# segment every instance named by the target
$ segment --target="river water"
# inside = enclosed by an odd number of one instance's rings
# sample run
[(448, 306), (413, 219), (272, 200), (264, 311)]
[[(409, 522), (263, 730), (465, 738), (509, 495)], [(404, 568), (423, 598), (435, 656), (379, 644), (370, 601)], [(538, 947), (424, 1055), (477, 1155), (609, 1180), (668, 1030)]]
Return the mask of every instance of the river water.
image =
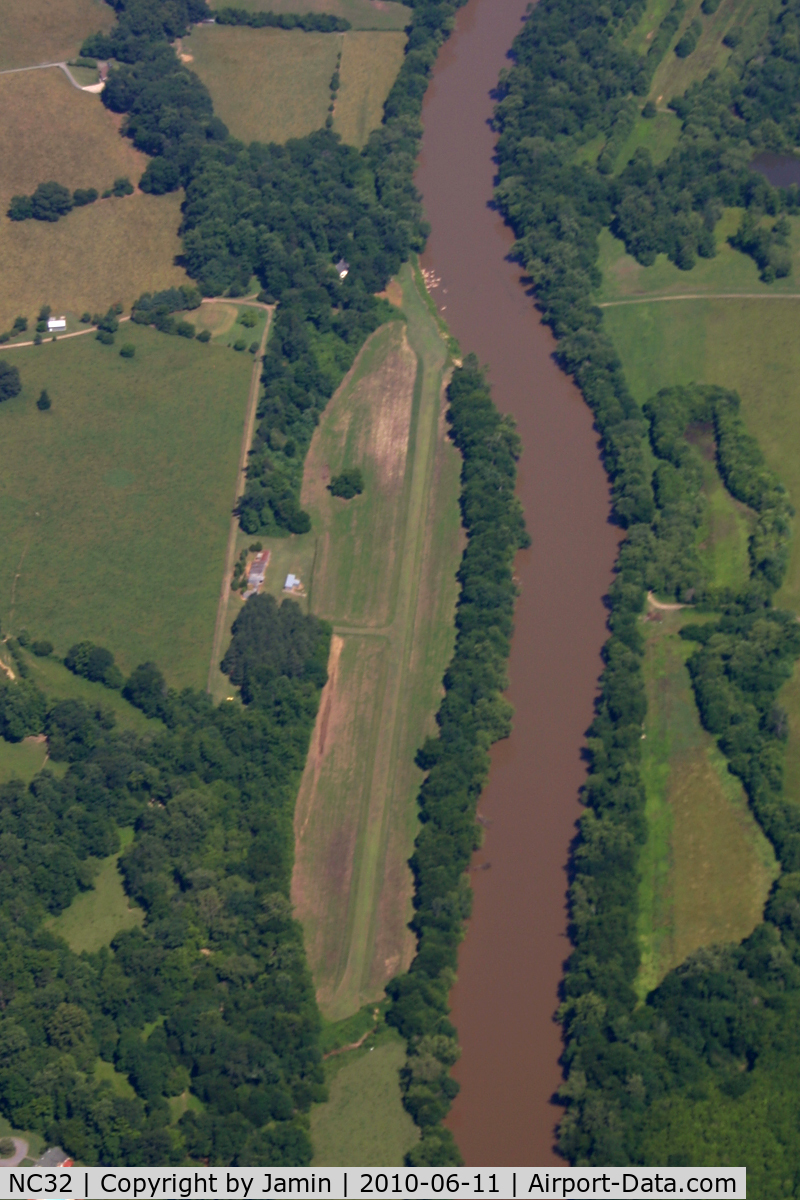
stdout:
[(493, 107), (491, 94), (529, 0), (471, 0), (458, 14), (456, 30), (442, 50), (423, 108), (424, 135), (417, 177), (432, 231), (422, 265), (441, 279), (432, 294), (465, 352), (474, 351), (487, 366), (496, 404), (516, 418), (524, 445), (518, 487), (534, 546), (518, 556), (516, 568), (521, 585), (510, 665), (510, 699), (516, 710), (513, 736), (493, 749), (490, 780), (479, 807), (487, 823), (485, 844), (473, 863), (474, 913), (460, 952), (458, 981), (451, 998), (463, 1054), (454, 1072), (462, 1087), (448, 1121), (468, 1165), (544, 1165), (558, 1161), (553, 1151), (554, 1128), (561, 1111), (551, 1100), (560, 1080), (560, 1031), (553, 1019), (563, 962), (570, 949), (566, 936), (565, 866), (579, 811), (578, 791), (586, 772), (579, 751), (591, 718), (606, 624), (602, 598), (609, 585), (619, 531), (609, 524), (609, 493), (590, 413), (577, 390), (552, 362), (553, 340), (519, 282), (520, 269), (506, 261), (513, 237), (488, 205), (492, 194), (494, 137), (487, 123)]

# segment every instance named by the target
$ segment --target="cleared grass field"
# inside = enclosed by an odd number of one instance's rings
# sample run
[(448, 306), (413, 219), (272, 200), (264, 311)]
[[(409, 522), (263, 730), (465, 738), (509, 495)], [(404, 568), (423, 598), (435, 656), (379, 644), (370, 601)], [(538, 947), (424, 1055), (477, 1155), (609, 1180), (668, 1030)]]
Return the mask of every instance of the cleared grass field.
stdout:
[(54, 178), (68, 187), (94, 186), (103, 191), (119, 176), (127, 176), (136, 184), (148, 160), (118, 134), (118, 122), (102, 105), (98, 97), (75, 90), (59, 69), (0, 76), (0, 104), (6, 117), (0, 133), (0, 275), (0, 330), (8, 327), (18, 313), (32, 318), (45, 303), (55, 311), (79, 315), (83, 310), (102, 311), (118, 300), (128, 307), (143, 290), (154, 290), (188, 281), (185, 272), (173, 261), (182, 250), (179, 234), (181, 194), (155, 197), (139, 193), (123, 198), (112, 198), (75, 210), (56, 223), (35, 221), (11, 222), (4, 214), (12, 194), (31, 192), (41, 182)]
[(0, 294), (0, 328), (7, 329), (18, 313), (34, 319), (42, 304), (49, 304), (55, 313), (79, 316), (84, 310), (102, 312), (119, 300), (127, 309), (143, 291), (152, 291), (189, 282), (185, 271), (173, 263), (182, 248), (179, 233), (181, 193), (158, 197), (137, 193), (122, 199), (112, 198), (74, 211), (56, 223), (33, 221), (13, 223), (0, 216), (0, 276), (4, 282)]
[(405, 33), (348, 32), (344, 35), (342, 58), (340, 69), (341, 85), (337, 95), (333, 131), (340, 133), (344, 142), (360, 147), (365, 144), (370, 132), (381, 124), (384, 104), (403, 62), (406, 39)]
[(324, 125), (330, 101), (330, 82), (342, 44), (342, 35), (230, 26), (199, 26), (183, 42), (184, 53), (192, 56), (191, 67), (208, 87), (216, 112), (236, 137), (248, 143), (255, 140), (281, 143), (293, 137), (302, 137)]
[[(3, 353), (21, 369), (23, 393), (0, 408), (0, 442), (3, 448), (0, 513), (6, 548), (0, 566), (0, 620), (5, 631), (27, 627), (33, 636), (49, 637), (61, 654), (75, 641), (87, 637), (113, 650), (124, 673), (147, 658), (158, 661), (173, 686), (205, 686), (252, 364), (252, 356), (159, 333), (131, 323), (122, 327), (114, 347), (104, 347), (91, 335)], [(52, 410), (40, 413), (34, 402), (44, 386), (51, 393)], [(133, 342), (136, 358), (123, 360), (118, 353), (120, 341)], [(39, 672), (59, 666), (39, 659)]]
[(62, 60), (76, 56), (83, 41), (88, 35), (97, 31), (109, 32), (116, 20), (114, 10), (102, 0), (25, 0), (24, 4), (15, 0), (0, 0), (0, 70)]
[(405, 1155), (418, 1140), (419, 1134), (410, 1116), (402, 1107), (397, 1075), (406, 1058), (405, 1042), (393, 1031), (385, 1026), (382, 1032), (361, 1049), (327, 1061), (325, 1065), (330, 1098), (325, 1104), (315, 1106), (311, 1114), (311, 1133), (314, 1150), (313, 1166), (402, 1166)]
[[(411, 21), (412, 9), (394, 0), (240, 0), (238, 6), (249, 11), (272, 11), (278, 13), (304, 14), (308, 12), (327, 13), (347, 19), (355, 30), (403, 30)], [(212, 8), (226, 7), (225, 0), (211, 4)]]
[[(143, 925), (144, 910), (131, 901), (125, 893), (118, 865), (119, 852), (100, 861), (93, 888), (76, 896), (70, 905), (57, 917), (46, 923), (50, 931), (64, 939), (75, 953), (93, 952), (110, 943), (114, 936), (121, 931)], [(131, 827), (120, 831), (121, 850), (130, 844), (135, 833)]]
[[(73, 675), (56, 656), (41, 658), (25, 653), (31, 678), (51, 700), (74, 699), (81, 700), (91, 707), (110, 709), (120, 730), (130, 730), (139, 735), (153, 734), (163, 727), (159, 721), (149, 719), (138, 709), (129, 704), (122, 696), (121, 692)], [(48, 769), (57, 772), (67, 770), (67, 764), (48, 761)], [(14, 661), (6, 656), (12, 666)], [(0, 742), (0, 748), (8, 744)], [(27, 745), (27, 741), (17, 745)]]
[[(337, 1020), (380, 997), (387, 980), (409, 963), (414, 943), (406, 926), (411, 914), (411, 879), (407, 864), (416, 830), (416, 793), (422, 775), (413, 762), (416, 749), (433, 726), (443, 672), (452, 647), (455, 576), (461, 548), (458, 500), (460, 460), (445, 436), (442, 389), (446, 347), (408, 268), (403, 268), (403, 303), (409, 322), (386, 325), (367, 344), (350, 375), (328, 407), (312, 441), (304, 475), (303, 502), (313, 517), (312, 534), (271, 544), (281, 557), (268, 572), (268, 586), (280, 588), (287, 563), (295, 563), (306, 585), (310, 610), (333, 621), (335, 631), (326, 685), (296, 809), (296, 861), (292, 896), (305, 930), (307, 950), (324, 1016)], [(350, 502), (330, 497), (325, 484), (341, 467), (358, 465), (364, 473), (365, 492)]]
[(778, 869), (772, 848), (752, 815), (740, 783), (728, 772), (726, 760), (700, 724), (685, 663), (694, 647), (677, 636), (686, 614), (651, 612), (644, 626), (647, 638), (645, 671), (648, 705), (643, 746), (643, 774), (647, 795), (648, 838), (640, 860), (638, 933), (643, 957), (636, 986), (642, 998), (674, 967), (701, 946), (742, 940), (762, 918), (764, 902)]
[(0, 185), (3, 224), (7, 202), (13, 194), (32, 192), (39, 183), (54, 179), (71, 189), (94, 186), (100, 192), (111, 187), (116, 177), (128, 176), (135, 186), (148, 163), (148, 157), (134, 148), (132, 142), (118, 133), (119, 120), (104, 107), (98, 95), (83, 92), (72, 86), (62, 70), (54, 68), (0, 76), (0, 106), (6, 119), (0, 125), (0, 154), (3, 164)]

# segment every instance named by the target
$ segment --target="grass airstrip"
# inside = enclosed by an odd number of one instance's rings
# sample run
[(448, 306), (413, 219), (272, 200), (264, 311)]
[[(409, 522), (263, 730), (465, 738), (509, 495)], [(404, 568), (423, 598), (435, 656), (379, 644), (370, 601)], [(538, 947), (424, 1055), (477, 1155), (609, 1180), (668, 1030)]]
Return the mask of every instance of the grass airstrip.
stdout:
[[(305, 575), (311, 610), (334, 623), (329, 682), (324, 693), (296, 810), (296, 859), (293, 893), (324, 1015), (341, 1018), (380, 995), (387, 980), (408, 965), (414, 945), (407, 927), (411, 912), (411, 879), (407, 864), (416, 828), (416, 794), (422, 774), (414, 765), (414, 753), (433, 726), (444, 669), (452, 649), (456, 574), (461, 548), (458, 500), (460, 460), (445, 434), (442, 386), (447, 350), (409, 266), (401, 274), (406, 321), (386, 325), (369, 340), (351, 373), (326, 410), (312, 441), (304, 475), (303, 502), (312, 516), (311, 561)], [(331, 497), (325, 486), (333, 473), (355, 465), (364, 472), (365, 493), (350, 502)]]
[[(213, 343), (205, 345), (128, 323), (121, 325), (116, 346), (103, 346), (91, 335), (1, 352), (21, 369), (23, 392), (0, 408), (0, 441), (3, 447), (0, 511), (6, 550), (0, 568), (0, 620), (4, 631), (28, 630), (51, 639), (60, 655), (75, 641), (87, 637), (113, 650), (123, 672), (149, 658), (158, 661), (173, 686), (205, 686), (230, 518), (232, 498), (253, 358)], [(40, 413), (35, 402), (42, 388), (48, 388), (53, 408)], [(135, 358), (121, 358), (118, 345), (126, 340), (135, 346)]]

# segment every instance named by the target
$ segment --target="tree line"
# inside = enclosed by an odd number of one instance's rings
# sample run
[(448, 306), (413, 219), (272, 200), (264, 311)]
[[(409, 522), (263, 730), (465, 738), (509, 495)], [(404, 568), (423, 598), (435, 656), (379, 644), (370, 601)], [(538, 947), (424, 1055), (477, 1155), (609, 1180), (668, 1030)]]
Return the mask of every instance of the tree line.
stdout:
[[(783, 750), (788, 722), (776, 699), (800, 652), (797, 620), (772, 606), (787, 566), (792, 510), (785, 491), (741, 421), (738, 396), (718, 388), (693, 387), (663, 390), (638, 408), (593, 299), (599, 281), (597, 235), (608, 226), (644, 265), (663, 252), (686, 271), (714, 249), (714, 229), (725, 205), (743, 205), (749, 214), (737, 244), (776, 274), (783, 230), (780, 221), (762, 238), (761, 216), (797, 210), (797, 189), (778, 191), (747, 167), (753, 152), (796, 143), (796, 47), (800, 7), (795, 0), (764, 11), (737, 40), (727, 65), (670, 102), (682, 124), (678, 147), (659, 165), (640, 147), (628, 164), (619, 164), (613, 134), (655, 51), (675, 36), (677, 6), (666, 15), (643, 62), (624, 42), (642, 6), (628, 2), (539, 0), (514, 45), (515, 65), (503, 76), (495, 120), (499, 133), (499, 205), (518, 236), (514, 253), (531, 277), (536, 303), (558, 339), (557, 361), (573, 376), (594, 413), (613, 493), (615, 519), (626, 530), (608, 599), (610, 636), (603, 650), (602, 692), (589, 734), (585, 809), (570, 861), (570, 954), (562, 991), (565, 1080), (559, 1095), (568, 1108), (559, 1129), (559, 1148), (571, 1161), (596, 1164), (746, 1162), (763, 1197), (796, 1194), (800, 1145), (797, 1135), (800, 990), (796, 805), (783, 792)], [(705, 611), (705, 622), (688, 620), (681, 634), (695, 646), (688, 663), (700, 717), (744, 785), (753, 811), (776, 851), (782, 870), (761, 923), (742, 945), (711, 948), (693, 955), (640, 1004), (633, 986), (639, 966), (636, 877), (639, 854), (647, 835), (640, 734), (646, 711), (639, 618), (651, 587)], [(685, 435), (699, 422), (713, 428), (718, 472), (729, 491), (754, 510), (749, 579), (739, 591), (714, 589), (694, 549), (705, 502), (699, 457)], [(595, 162), (576, 164), (575, 150), (600, 134), (607, 144)]]

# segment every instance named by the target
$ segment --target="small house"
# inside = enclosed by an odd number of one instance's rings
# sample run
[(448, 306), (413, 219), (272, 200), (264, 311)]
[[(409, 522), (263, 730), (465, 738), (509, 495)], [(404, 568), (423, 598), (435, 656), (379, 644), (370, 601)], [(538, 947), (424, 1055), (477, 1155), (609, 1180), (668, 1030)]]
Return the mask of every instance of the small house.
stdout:
[(61, 316), (62, 317), (50, 317), (47, 322), (47, 327), (49, 332), (57, 332), (66, 330), (67, 324), (65, 317)]
[(73, 1165), (73, 1160), (65, 1150), (59, 1146), (47, 1149), (36, 1162), (37, 1167), (51, 1168), (68, 1167)]
[(343, 281), (347, 276), (349, 272), (349, 264), (343, 257), (336, 263), (335, 268), (338, 274), (340, 281)]
[(270, 560), (270, 551), (266, 550), (258, 553), (252, 563), (248, 573), (247, 588), (244, 594), (245, 599), (254, 594), (258, 593), (263, 585), (267, 568)]
[(295, 591), (300, 585), (300, 579), (291, 573), (287, 575), (284, 587), (284, 591)]

